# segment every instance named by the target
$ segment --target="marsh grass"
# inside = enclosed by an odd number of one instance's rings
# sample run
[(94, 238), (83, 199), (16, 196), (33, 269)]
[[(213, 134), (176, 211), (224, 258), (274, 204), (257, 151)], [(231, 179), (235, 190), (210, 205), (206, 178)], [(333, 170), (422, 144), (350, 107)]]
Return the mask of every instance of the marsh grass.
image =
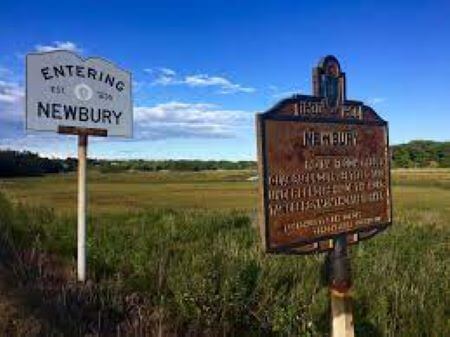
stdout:
[[(253, 222), (254, 215), (252, 209), (230, 210), (226, 196), (222, 203), (213, 184), (222, 184), (226, 190), (233, 181), (217, 181), (210, 178), (208, 183), (187, 181), (183, 183), (192, 188), (192, 184), (214, 191), (206, 200), (217, 198), (211, 207), (198, 209), (176, 206), (176, 197), (168, 193), (163, 197), (172, 200), (163, 207), (149, 207), (145, 209), (92, 213), (88, 222), (88, 261), (90, 281), (86, 287), (71, 284), (76, 253), (75, 238), (76, 218), (44, 206), (32, 206), (12, 202), (2, 195), (0, 199), (0, 220), (3, 250), (9, 252), (9, 258), (18, 278), (27, 284), (40, 284), (53, 307), (64, 313), (54, 317), (54, 324), (66, 324), (66, 331), (76, 331), (76, 335), (92, 334), (134, 336), (328, 336), (329, 316), (328, 292), (323, 275), (324, 255), (301, 256), (267, 256), (261, 250), (258, 234)], [(357, 336), (374, 337), (450, 336), (450, 261), (449, 190), (439, 186), (428, 187), (408, 182), (394, 185), (395, 224), (384, 233), (351, 249), (354, 280), (355, 322)], [(39, 261), (30, 267), (29, 260), (23, 258), (23, 251), (55, 257), (59, 264), (57, 270), (66, 269), (63, 273), (45, 271), (57, 264), (51, 258), (48, 264)], [(47, 290), (52, 283), (53, 292)]]
[[(257, 183), (245, 180), (254, 175), (254, 171), (213, 171), (191, 172), (131, 172), (106, 174), (93, 170), (88, 173), (88, 189), (89, 211), (93, 214), (116, 214), (140, 211), (150, 208), (217, 209), (244, 209), (249, 210), (255, 208)], [(36, 177), (5, 179), (0, 179), (0, 190), (13, 200), (32, 205), (49, 207), (61, 214), (75, 215), (76, 205), (76, 173), (49, 175), (42, 177)]]

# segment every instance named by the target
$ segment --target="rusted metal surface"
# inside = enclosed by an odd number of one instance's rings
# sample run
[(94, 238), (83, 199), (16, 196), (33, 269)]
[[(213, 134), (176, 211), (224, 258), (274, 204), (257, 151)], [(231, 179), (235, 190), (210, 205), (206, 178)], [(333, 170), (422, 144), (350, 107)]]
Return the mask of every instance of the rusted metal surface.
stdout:
[(257, 116), (258, 156), (260, 178), (260, 225), (267, 252), (304, 253), (333, 249), (333, 240), (337, 235), (346, 234), (347, 243), (352, 244), (374, 235), (391, 223), (391, 202), (387, 123), (378, 116), (375, 111), (361, 102), (345, 100), (345, 78), (336, 59), (328, 57), (324, 59), (313, 72), (313, 92), (326, 96), (312, 96), (298, 95), (282, 101), (269, 111)]
[(326, 267), (327, 268), (328, 282), (330, 289), (334, 290), (342, 294), (347, 293), (350, 289), (352, 284), (351, 275), (351, 270), (350, 259), (347, 252), (347, 241), (345, 235), (342, 235), (335, 238), (334, 242), (335, 242), (333, 250), (329, 254)]

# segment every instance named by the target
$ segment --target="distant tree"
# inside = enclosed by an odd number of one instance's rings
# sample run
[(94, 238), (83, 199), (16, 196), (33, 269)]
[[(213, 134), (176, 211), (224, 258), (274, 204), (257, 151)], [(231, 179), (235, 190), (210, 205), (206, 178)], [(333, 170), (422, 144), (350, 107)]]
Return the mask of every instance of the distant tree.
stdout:
[(439, 142), (423, 140), (415, 140), (408, 143), (392, 146), (392, 150), (393, 154), (392, 158), (393, 162), (393, 167), (401, 167), (405, 168), (416, 167), (450, 167), (450, 142)]
[(2, 150), (0, 153), (0, 176), (3, 177), (26, 176), (35, 176), (47, 173), (56, 173), (63, 172), (65, 168), (63, 161), (59, 159), (42, 158), (38, 154), (26, 151), (22, 152), (10, 150)]

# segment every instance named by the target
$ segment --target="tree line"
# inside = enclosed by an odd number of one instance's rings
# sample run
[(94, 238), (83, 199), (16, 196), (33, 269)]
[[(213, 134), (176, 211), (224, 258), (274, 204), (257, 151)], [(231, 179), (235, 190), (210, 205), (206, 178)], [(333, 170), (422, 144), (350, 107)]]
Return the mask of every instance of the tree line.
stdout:
[(27, 151), (0, 150), (0, 176), (3, 177), (32, 176), (37, 176), (48, 173), (58, 173), (76, 170), (77, 164), (77, 160), (73, 158), (59, 159), (52, 159), (39, 156), (38, 154)]
[[(88, 167), (95, 168), (104, 173), (109, 173), (129, 171), (190, 171), (219, 170), (233, 170), (256, 169), (256, 161), (237, 161), (215, 160), (110, 160), (88, 159)], [(35, 153), (27, 151), (0, 150), (0, 177), (37, 176), (50, 173), (63, 173), (77, 170), (77, 158), (70, 158), (63, 159), (42, 157)]]
[[(193, 171), (216, 170), (235, 170), (256, 169), (256, 161), (201, 160), (110, 160), (88, 159), (88, 166), (97, 168), (103, 173), (130, 171)], [(61, 173), (75, 171), (77, 167), (77, 158), (56, 159), (42, 157), (35, 153), (27, 151), (0, 150), (0, 177), (27, 176), (36, 176), (51, 173)], [(450, 168), (450, 142), (440, 142), (421, 140), (417, 140), (404, 144), (391, 146), (392, 168), (420, 168), (431, 167)]]
[(404, 144), (391, 146), (392, 160), (392, 166), (395, 168), (424, 168), (428, 167), (431, 168), (450, 168), (450, 142), (440, 142), (424, 140), (415, 140)]
[(118, 172), (134, 170), (138, 171), (191, 171), (218, 170), (235, 170), (256, 169), (256, 161), (242, 161), (212, 160), (141, 160), (122, 160), (118, 161), (114, 160), (94, 160), (90, 162), (91, 165), (99, 168), (101, 172)]

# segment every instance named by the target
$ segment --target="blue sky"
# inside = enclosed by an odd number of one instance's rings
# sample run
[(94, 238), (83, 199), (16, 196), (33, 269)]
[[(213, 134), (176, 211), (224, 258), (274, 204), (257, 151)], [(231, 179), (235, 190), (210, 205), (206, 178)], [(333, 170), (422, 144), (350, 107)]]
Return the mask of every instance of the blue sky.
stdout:
[(450, 1), (217, 1), (76, 1), (7, 1), (0, 2), (0, 147), (36, 151), (46, 156), (76, 156), (76, 139), (72, 136), (37, 133), (26, 134), (24, 130), (24, 55), (29, 52), (57, 48), (74, 50), (85, 56), (101, 56), (132, 72), (134, 84), (135, 125), (139, 131), (133, 139), (92, 139), (89, 151), (90, 157), (113, 158), (186, 158), (247, 160), (255, 158), (254, 114), (268, 109), (279, 100), (294, 93), (311, 94), (311, 69), (323, 55), (332, 54), (338, 57), (347, 76), (347, 95), (349, 99), (363, 100), (390, 122), (390, 140), (394, 144), (416, 139), (450, 140)]

